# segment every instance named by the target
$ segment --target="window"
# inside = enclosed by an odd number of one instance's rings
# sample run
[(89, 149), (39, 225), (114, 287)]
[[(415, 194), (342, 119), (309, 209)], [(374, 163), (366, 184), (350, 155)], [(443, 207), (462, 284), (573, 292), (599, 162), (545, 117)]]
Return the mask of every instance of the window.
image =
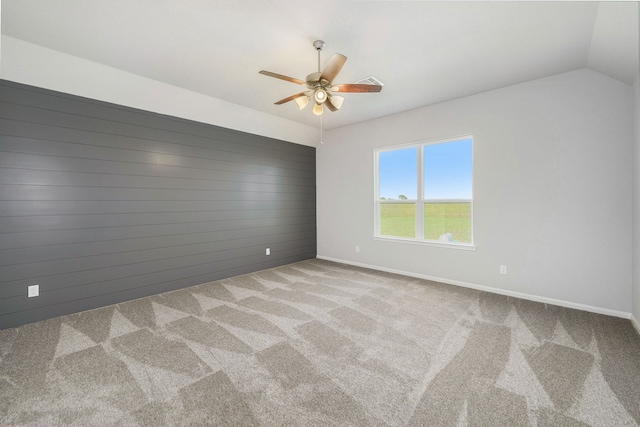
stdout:
[(428, 142), (406, 146), (377, 149), (375, 154), (376, 164), (376, 206), (375, 236), (380, 237), (450, 245), (473, 246), (473, 183), (472, 152), (473, 140), (471, 136)]

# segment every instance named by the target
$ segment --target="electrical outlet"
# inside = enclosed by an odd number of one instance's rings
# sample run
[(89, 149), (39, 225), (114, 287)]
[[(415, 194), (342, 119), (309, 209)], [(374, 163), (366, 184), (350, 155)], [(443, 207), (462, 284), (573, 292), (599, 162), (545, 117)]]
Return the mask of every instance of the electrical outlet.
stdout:
[(28, 286), (28, 298), (40, 296), (39, 295), (39, 285), (36, 284)]
[(266, 248), (266, 255), (270, 255), (270, 248)]
[(500, 274), (506, 275), (507, 273), (507, 266), (503, 265), (501, 265), (500, 268)]
[(358, 254), (360, 251), (360, 250), (359, 246), (356, 245), (355, 248), (355, 250)]

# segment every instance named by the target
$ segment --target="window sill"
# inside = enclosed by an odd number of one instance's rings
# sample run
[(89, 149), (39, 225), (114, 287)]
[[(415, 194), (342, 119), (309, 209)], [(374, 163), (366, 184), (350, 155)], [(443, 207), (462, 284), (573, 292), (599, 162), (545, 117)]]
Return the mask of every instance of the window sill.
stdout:
[(392, 242), (410, 244), (425, 246), (439, 247), (442, 248), (459, 250), (470, 251), (476, 251), (476, 246), (472, 244), (460, 243), (444, 243), (436, 241), (423, 241), (412, 239), (408, 239), (396, 237), (374, 236), (373, 240)]

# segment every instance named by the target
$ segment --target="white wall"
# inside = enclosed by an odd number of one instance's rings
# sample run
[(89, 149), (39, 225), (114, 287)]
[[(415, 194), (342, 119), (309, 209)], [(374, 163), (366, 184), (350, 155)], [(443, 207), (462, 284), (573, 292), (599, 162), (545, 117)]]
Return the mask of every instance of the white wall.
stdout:
[(632, 290), (633, 294), (633, 314), (636, 325), (640, 333), (640, 74), (637, 75), (633, 87), (633, 127), (634, 131), (633, 138), (633, 217), (633, 286)]
[[(422, 108), (376, 120), (326, 132), (323, 145), (317, 149), (318, 256), (441, 279), (450, 282), (490, 288), (498, 292), (530, 297), (627, 317), (631, 311), (632, 143), (631, 92), (629, 86), (587, 69), (576, 71)], [(474, 134), (475, 202), (474, 223), (477, 251), (468, 251), (373, 240), (373, 151), (377, 147), (462, 135)], [(508, 266), (508, 276), (498, 274), (500, 264)], [(355, 245), (360, 245), (360, 253), (355, 252)]]
[(251, 109), (119, 70), (10, 37), (2, 34), (1, 47), (0, 78), (16, 82), (131, 107), (215, 125), (259, 135), (311, 146), (316, 146), (318, 129)]

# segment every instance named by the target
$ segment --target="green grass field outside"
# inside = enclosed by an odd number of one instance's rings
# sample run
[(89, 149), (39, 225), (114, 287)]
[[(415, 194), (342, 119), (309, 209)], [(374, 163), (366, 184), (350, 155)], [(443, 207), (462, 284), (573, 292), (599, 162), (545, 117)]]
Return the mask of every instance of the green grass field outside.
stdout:
[[(425, 240), (438, 240), (443, 233), (451, 233), (454, 241), (462, 243), (471, 243), (471, 202), (443, 202), (441, 203), (425, 203), (425, 215), (424, 222)], [(382, 235), (389, 236), (415, 238), (415, 231), (416, 211), (415, 204), (380, 204), (380, 230)]]

